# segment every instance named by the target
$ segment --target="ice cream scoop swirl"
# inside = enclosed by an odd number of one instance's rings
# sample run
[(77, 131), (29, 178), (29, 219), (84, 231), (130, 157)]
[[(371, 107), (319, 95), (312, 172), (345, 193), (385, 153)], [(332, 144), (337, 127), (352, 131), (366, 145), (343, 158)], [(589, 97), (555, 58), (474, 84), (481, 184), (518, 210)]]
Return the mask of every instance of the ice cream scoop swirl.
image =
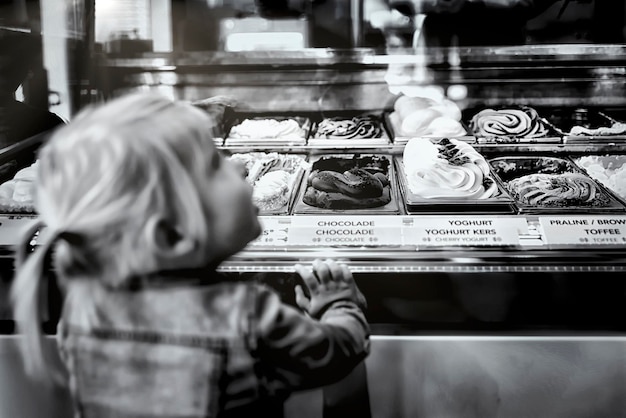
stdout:
[(519, 109), (503, 109), (499, 110), (489, 109), (485, 109), (474, 115), (470, 122), (470, 126), (476, 135), (485, 137), (498, 136), (510, 136), (518, 138), (534, 138), (546, 136), (548, 132), (547, 128), (540, 122), (537, 112), (534, 109), (527, 107)]
[(358, 116), (351, 119), (335, 118), (326, 118), (319, 123), (315, 137), (324, 138), (340, 138), (344, 139), (359, 138), (378, 138), (382, 136), (382, 131), (380, 123), (373, 116)]
[(593, 180), (579, 173), (565, 173), (561, 174), (532, 174), (524, 176), (511, 180), (507, 185), (508, 189), (516, 199), (525, 204), (537, 206), (555, 206), (588, 205), (593, 203), (597, 198), (598, 194), (598, 190), (597, 186)]
[(404, 151), (403, 160), (409, 190), (414, 194), (425, 199), (486, 199), (494, 196), (498, 193), (497, 185), (492, 181), (487, 181), (490, 177), (489, 165), (483, 157), (472, 147), (464, 142), (445, 138), (436, 144), (427, 139), (417, 138), (409, 141)]

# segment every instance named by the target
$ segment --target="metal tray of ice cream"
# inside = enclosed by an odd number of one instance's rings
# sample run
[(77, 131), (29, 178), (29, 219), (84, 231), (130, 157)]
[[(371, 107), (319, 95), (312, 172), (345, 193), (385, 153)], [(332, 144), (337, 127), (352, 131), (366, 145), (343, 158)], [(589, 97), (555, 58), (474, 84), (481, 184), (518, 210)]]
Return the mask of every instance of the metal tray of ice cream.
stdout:
[[(338, 148), (381, 145), (388, 145), (390, 142), (391, 135), (383, 117), (382, 111), (351, 111), (347, 112), (336, 112), (320, 114), (315, 117), (311, 117), (312, 122), (312, 126), (308, 140), (308, 144), (312, 146), (330, 146)], [(329, 121), (336, 123), (336, 128), (333, 133), (328, 131), (320, 132), (320, 122)], [(363, 123), (358, 123), (350, 124), (356, 118), (365, 118)], [(343, 121), (344, 125), (340, 125)]]
[[(296, 115), (281, 115), (261, 113), (236, 113), (226, 124), (224, 146), (250, 145), (261, 146), (274, 146), (278, 145), (289, 146), (300, 146), (305, 145), (310, 133), (311, 125), (311, 120), (307, 117)], [(261, 121), (262, 120), (283, 122), (281, 121), (294, 120), (299, 125), (301, 132), (290, 134), (289, 136), (282, 138), (273, 134), (268, 135), (260, 131), (256, 131), (242, 137), (233, 137), (231, 134), (233, 128), (248, 119)]]
[[(294, 154), (290, 157), (302, 158), (302, 162), (299, 166), (287, 171), (291, 174), (287, 185), (286, 198), (285, 203), (280, 205), (274, 205), (267, 207), (263, 206), (259, 206), (260, 211), (259, 212), (260, 215), (285, 215), (289, 214), (294, 203), (299, 187), (301, 183), (303, 174), (308, 166), (308, 164), (305, 160), (307, 156)], [(266, 175), (274, 171), (284, 169), (278, 165), (274, 167), (269, 167), (261, 173), (260, 172), (252, 182), (253, 186), (256, 189), (259, 181)], [(255, 189), (253, 192), (253, 201), (257, 192)]]
[(513, 199), (507, 192), (498, 182), (494, 180), (498, 189), (496, 196), (484, 199), (460, 199), (456, 198), (434, 199), (423, 198), (411, 192), (409, 187), (402, 156), (395, 156), (395, 163), (401, 195), (404, 201), (407, 213), (411, 214), (418, 213), (435, 213), (439, 214), (466, 213), (480, 214), (485, 213), (508, 214), (517, 212)]
[[(325, 155), (312, 156), (309, 160), (310, 166), (304, 174), (296, 202), (292, 211), (292, 215), (305, 214), (349, 214), (356, 215), (379, 214), (399, 214), (398, 192), (395, 180), (395, 174), (392, 157), (388, 155), (370, 154), (329, 154)], [(325, 207), (313, 206), (304, 202), (305, 194), (313, 192), (318, 193), (310, 184), (310, 178), (315, 170), (324, 171), (330, 171), (340, 174), (353, 168), (369, 169), (367, 164), (372, 161), (385, 166), (380, 172), (384, 174), (389, 184), (383, 187), (383, 192), (389, 194), (389, 201), (379, 206), (357, 207), (347, 204), (342, 200), (335, 200), (336, 204), (331, 203)], [(364, 201), (371, 198), (347, 197), (348, 200)], [(345, 194), (339, 198), (346, 198)]]
[(626, 142), (626, 124), (622, 121), (617, 120), (603, 112), (598, 110), (587, 108), (577, 108), (573, 109), (559, 108), (544, 111), (547, 121), (554, 126), (554, 129), (561, 133), (566, 144), (587, 143), (601, 143), (605, 144)]
[[(625, 212), (626, 208), (615, 195), (580, 169), (568, 157), (561, 158), (546, 156), (509, 156), (507, 157), (497, 157), (488, 160), (497, 179), (505, 188), (513, 198), (520, 213), (550, 214), (559, 213), (605, 213)], [(559, 195), (564, 196), (569, 192), (563, 184), (558, 182), (568, 173), (576, 174), (586, 178), (585, 183), (594, 187), (594, 192), (574, 203), (575, 197), (570, 201), (559, 201)], [(531, 174), (555, 174), (554, 181), (544, 184), (544, 189), (539, 188), (531, 189), (528, 195), (532, 197), (526, 200), (515, 190), (511, 188), (510, 181)], [(547, 189), (553, 187), (552, 191)], [(533, 199), (533, 203), (528, 202)]]
[(305, 154), (289, 154), (273, 152), (249, 152), (245, 153), (235, 153), (230, 158), (236, 158), (241, 165), (240, 169), (245, 170), (246, 181), (253, 186), (253, 202), (258, 206), (260, 215), (285, 215), (289, 213), (293, 205), (302, 176), (308, 165)]
[(394, 144), (406, 144), (411, 138), (416, 137), (433, 138), (437, 139), (446, 137), (448, 138), (452, 138), (469, 143), (476, 143), (476, 138), (468, 132), (470, 132), (469, 128), (466, 123), (462, 121), (458, 121), (465, 132), (461, 135), (443, 135), (431, 134), (411, 136), (403, 135), (397, 125), (399, 123), (392, 117), (393, 112), (384, 112), (384, 118), (385, 124), (388, 128), (391, 140)]

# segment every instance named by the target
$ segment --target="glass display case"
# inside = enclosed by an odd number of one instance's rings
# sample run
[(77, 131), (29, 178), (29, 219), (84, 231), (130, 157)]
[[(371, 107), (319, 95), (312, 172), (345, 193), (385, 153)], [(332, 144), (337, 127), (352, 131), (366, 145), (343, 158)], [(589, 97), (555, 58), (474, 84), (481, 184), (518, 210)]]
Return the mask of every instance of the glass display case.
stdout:
[[(248, 173), (253, 185), (266, 174), (284, 169), (284, 161), (299, 157), (297, 166), (291, 166), (282, 205), (261, 210), (263, 234), (242, 252), (220, 265), (224, 274), (265, 283), (277, 290), (283, 299), (294, 304), (293, 286), (298, 282), (292, 265), (330, 256), (348, 263), (368, 301), (367, 315), (372, 327), (372, 352), (366, 361), (366, 376), (343, 385), (368, 387), (372, 416), (620, 416), (626, 414), (626, 402), (620, 394), (626, 377), (626, 134), (626, 46), (619, 43), (539, 43), (515, 46), (455, 46), (443, 48), (364, 46), (367, 24), (351, 25), (352, 48), (316, 48), (233, 51), (219, 50), (219, 33), (199, 43), (198, 26), (191, 24), (154, 43), (151, 51), (142, 50), (146, 42), (108, 42), (92, 45), (91, 68), (74, 96), (78, 106), (135, 91), (157, 91), (172, 98), (191, 102), (217, 116), (216, 144), (228, 158), (253, 155), (249, 161), (266, 161), (261, 171)], [(21, 228), (36, 216), (31, 205), (0, 214), (0, 258), (4, 271), (11, 271), (13, 252)], [(33, 163), (41, 139), (34, 138), (0, 152), (0, 181), (10, 181), (19, 170)], [(285, 139), (272, 134), (247, 136), (237, 132), (245, 120), (262, 123), (296, 121), (298, 136)], [(459, 194), (453, 186), (441, 192), (445, 178), (459, 175), (457, 167), (480, 166), (482, 177), (471, 180), (486, 198)], [(322, 416), (319, 390), (296, 396), (288, 405), (287, 416)], [(381, 185), (378, 194), (366, 198), (341, 191), (355, 182), (354, 172)], [(314, 190), (319, 172), (330, 172), (345, 188)], [(440, 124), (434, 131), (420, 130), (437, 118)], [(503, 119), (514, 131), (494, 131)], [(496, 113), (495, 118), (482, 123), (486, 110)], [(11, 319), (5, 299), (1, 319)], [(172, 17), (184, 12), (172, 1)], [(428, 194), (417, 182), (430, 180)], [(357, 16), (361, 2), (351, 2)], [(302, 29), (293, 18), (288, 27)], [(435, 152), (430, 161), (420, 156)]]
[[(400, 99), (410, 95), (451, 102), (460, 110), (460, 121), (466, 132), (454, 139), (470, 146), (491, 163), (491, 172), (506, 195), (511, 178), (496, 171), (503, 158), (508, 165), (561, 160), (573, 163), (581, 174), (596, 176), (590, 166), (610, 154), (617, 170), (625, 151), (624, 132), (607, 135), (570, 135), (573, 124), (616, 126), (623, 120), (626, 101), (624, 93), (624, 47), (619, 45), (540, 45), (519, 47), (458, 48), (422, 51), (396, 49), (389, 53), (365, 48), (347, 51), (313, 49), (281, 52), (145, 54), (135, 58), (104, 58), (99, 68), (105, 98), (140, 89), (152, 89), (182, 100), (194, 101), (228, 95), (237, 101), (223, 113), (221, 147), (226, 154), (257, 152), (305, 155), (311, 165), (290, 190), (289, 208), (281, 215), (264, 215), (265, 233), (245, 251), (221, 267), (228, 272), (281, 272), (289, 275), (293, 262), (327, 256), (346, 258), (365, 286), (371, 283), (373, 300), (397, 287), (399, 293), (428, 281), (455, 300), (472, 280), (492, 282), (491, 291), (509, 293), (507, 303), (499, 295), (475, 307), (489, 312), (489, 304), (501, 304), (500, 321), (477, 320), (491, 314), (462, 312), (458, 299), (445, 315), (460, 315), (477, 327), (589, 329), (623, 329), (621, 307), (588, 321), (572, 298), (590, 296), (582, 288), (590, 272), (601, 272), (614, 286), (605, 296), (623, 295), (621, 276), (624, 266), (624, 196), (606, 181), (597, 186), (612, 197), (608, 206), (577, 203), (531, 203), (515, 199), (477, 200), (425, 199), (411, 204), (402, 157), (410, 138), (400, 136), (390, 119)], [(385, 156), (392, 162), (391, 193), (395, 207), (320, 209), (303, 203), (316, 160), (341, 157)], [(539, 137), (483, 134), (472, 127), (472, 119), (481, 109), (518, 109), (521, 105), (533, 108), (547, 131)], [(229, 141), (230, 128), (244, 119), (278, 117), (301, 118), (310, 122), (302, 142)], [(363, 137), (329, 140), (315, 135), (323, 119), (352, 119), (355, 115), (377, 113), (384, 136), (380, 143)], [(437, 318), (401, 320), (380, 300), (381, 322), (412, 324), (419, 330)], [(601, 296), (597, 313), (611, 306)], [(446, 319), (437, 326), (457, 327)], [(592, 120), (591, 114), (603, 115), (604, 121)], [(582, 287), (574, 291), (569, 285), (578, 281)], [(520, 311), (504, 313), (515, 304)], [(597, 291), (603, 286), (589, 283)]]

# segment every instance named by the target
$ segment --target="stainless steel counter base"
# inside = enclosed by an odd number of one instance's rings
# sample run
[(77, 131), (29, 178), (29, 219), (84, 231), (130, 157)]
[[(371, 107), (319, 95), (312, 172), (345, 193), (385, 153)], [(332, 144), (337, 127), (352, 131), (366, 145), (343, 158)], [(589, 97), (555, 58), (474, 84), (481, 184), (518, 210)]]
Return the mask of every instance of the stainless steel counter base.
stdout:
[[(478, 418), (491, 417), (549, 417), (553, 418), (592, 417), (626, 417), (626, 399), (623, 395), (626, 379), (626, 336), (414, 336), (379, 336), (373, 335), (371, 355), (366, 359), (367, 379), (372, 417)], [(68, 417), (70, 405), (67, 393), (53, 392), (30, 381), (25, 377), (16, 350), (17, 336), (0, 337), (0, 417)], [(295, 394), (286, 405), (286, 417), (322, 418), (322, 390)], [(50, 338), (48, 349), (54, 349), (54, 341)]]

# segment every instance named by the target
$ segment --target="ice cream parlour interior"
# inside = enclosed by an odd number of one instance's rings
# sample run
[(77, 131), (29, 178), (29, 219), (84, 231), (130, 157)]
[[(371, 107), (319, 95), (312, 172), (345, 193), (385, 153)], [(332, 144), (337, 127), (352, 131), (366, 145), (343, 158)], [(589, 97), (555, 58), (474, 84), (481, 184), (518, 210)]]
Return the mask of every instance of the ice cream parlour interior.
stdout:
[[(224, 262), (218, 270), (229, 278), (261, 282), (277, 290), (283, 299), (295, 305), (293, 288), (299, 281), (292, 265), (324, 257), (346, 261), (368, 302), (367, 317), (372, 329), (372, 347), (364, 376), (338, 383), (338, 402), (367, 402), (372, 417), (557, 416), (625, 416), (626, 404), (620, 391), (626, 378), (626, 90), (626, 46), (619, 44), (550, 44), (441, 48), (367, 47), (337, 48), (287, 47), (229, 51), (244, 20), (220, 28), (220, 48), (202, 50), (181, 46), (173, 36), (173, 51), (159, 51), (156, 37), (151, 51), (140, 38), (79, 44), (92, 60), (72, 97), (72, 111), (137, 90), (150, 90), (194, 104), (214, 117), (213, 140), (225, 158), (237, 166), (250, 184), (264, 231), (241, 253)], [(0, 322), (3, 335), (15, 338), (7, 292), (11, 282), (15, 250), (21, 229), (37, 217), (34, 193), (37, 150), (46, 138), (37, 136), (0, 151)], [(296, 395), (287, 405), (287, 417), (323, 417), (330, 398), (323, 390)], [(52, 337), (60, 311), (60, 296), (54, 288), (47, 294), (47, 319), (44, 328)], [(355, 387), (365, 390), (366, 396), (350, 396)], [(0, 351), (4, 365), (13, 351)], [(35, 245), (47, 239), (43, 229)]]

